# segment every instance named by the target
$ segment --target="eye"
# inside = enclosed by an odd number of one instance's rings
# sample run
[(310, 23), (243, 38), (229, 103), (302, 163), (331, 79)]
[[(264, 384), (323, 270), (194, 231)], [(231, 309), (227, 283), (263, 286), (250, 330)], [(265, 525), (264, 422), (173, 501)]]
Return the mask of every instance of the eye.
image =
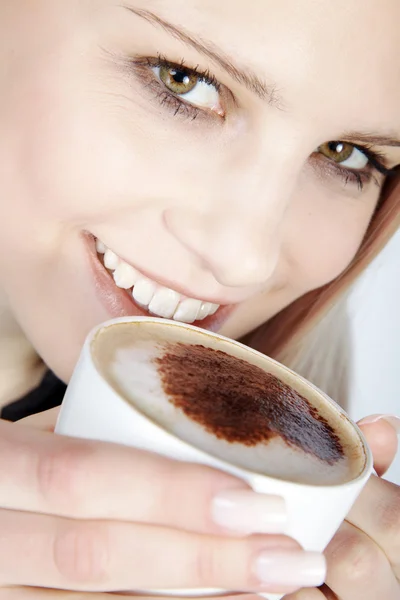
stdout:
[(356, 170), (362, 170), (369, 164), (369, 157), (364, 153), (353, 145), (349, 143), (343, 142), (332, 141), (321, 145), (318, 149), (320, 153), (329, 159), (341, 165), (341, 166)]
[(205, 76), (195, 71), (176, 66), (165, 64), (166, 65), (155, 66), (151, 69), (168, 91), (186, 102), (198, 107), (210, 109), (222, 115), (223, 110), (220, 104), (220, 95), (216, 84)]

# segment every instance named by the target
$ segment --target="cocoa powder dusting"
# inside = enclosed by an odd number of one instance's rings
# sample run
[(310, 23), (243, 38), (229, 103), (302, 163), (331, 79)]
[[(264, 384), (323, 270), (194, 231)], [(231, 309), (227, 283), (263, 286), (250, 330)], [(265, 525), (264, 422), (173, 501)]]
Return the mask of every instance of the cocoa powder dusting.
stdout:
[(338, 436), (328, 422), (309, 401), (274, 376), (243, 360), (201, 345), (188, 345), (180, 343), (171, 343), (163, 347), (163, 354), (155, 360), (164, 390), (170, 402), (216, 437), (232, 443), (238, 443), (250, 446), (268, 442), (275, 437), (280, 437), (289, 444), (329, 464), (333, 464), (344, 457), (344, 449)]

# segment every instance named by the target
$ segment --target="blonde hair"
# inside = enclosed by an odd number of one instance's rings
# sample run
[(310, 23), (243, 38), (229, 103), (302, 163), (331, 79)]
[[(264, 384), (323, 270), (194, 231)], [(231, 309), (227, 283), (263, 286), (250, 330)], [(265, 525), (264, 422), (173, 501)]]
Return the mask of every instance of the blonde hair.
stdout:
[(326, 285), (305, 295), (285, 309), (268, 322), (246, 337), (244, 342), (285, 364), (315, 383), (319, 387), (343, 404), (346, 399), (346, 373), (350, 358), (347, 336), (348, 331), (346, 320), (346, 302), (352, 286), (400, 226), (400, 170), (396, 169), (386, 182), (376, 209), (360, 248), (350, 265), (337, 279)]

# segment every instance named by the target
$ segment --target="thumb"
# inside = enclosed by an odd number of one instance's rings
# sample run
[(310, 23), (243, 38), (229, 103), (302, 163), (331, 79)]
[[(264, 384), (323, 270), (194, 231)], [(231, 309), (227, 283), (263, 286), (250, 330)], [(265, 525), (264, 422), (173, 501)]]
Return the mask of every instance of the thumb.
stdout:
[(398, 436), (400, 433), (400, 418), (388, 415), (373, 415), (359, 421), (358, 425), (365, 436), (373, 454), (374, 462), (374, 467), (377, 474), (381, 476), (389, 469), (398, 451)]
[(49, 432), (53, 433), (55, 428), (58, 416), (60, 411), (60, 407), (56, 407), (56, 408), (28, 417), (18, 421), (18, 424), (43, 431)]

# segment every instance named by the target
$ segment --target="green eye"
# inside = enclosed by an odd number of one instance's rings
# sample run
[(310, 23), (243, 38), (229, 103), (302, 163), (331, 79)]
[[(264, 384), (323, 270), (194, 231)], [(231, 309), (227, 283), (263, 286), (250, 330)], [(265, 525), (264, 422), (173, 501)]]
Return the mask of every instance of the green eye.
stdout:
[(153, 72), (161, 83), (167, 92), (179, 99), (185, 100), (186, 105), (190, 104), (198, 108), (204, 108), (209, 109), (221, 116), (224, 116), (224, 111), (221, 105), (220, 98), (219, 87), (217, 82), (206, 75), (191, 69), (184, 68), (178, 65), (162, 63), (152, 68)]
[(199, 77), (193, 72), (188, 71), (184, 69), (180, 69), (164, 65), (159, 68), (159, 78), (168, 90), (177, 95), (183, 95), (188, 93), (194, 89), (199, 82)]
[(365, 168), (369, 164), (369, 159), (366, 154), (365, 154), (353, 145), (346, 142), (331, 141), (323, 144), (318, 149), (318, 151), (327, 158), (343, 166), (356, 170)]

